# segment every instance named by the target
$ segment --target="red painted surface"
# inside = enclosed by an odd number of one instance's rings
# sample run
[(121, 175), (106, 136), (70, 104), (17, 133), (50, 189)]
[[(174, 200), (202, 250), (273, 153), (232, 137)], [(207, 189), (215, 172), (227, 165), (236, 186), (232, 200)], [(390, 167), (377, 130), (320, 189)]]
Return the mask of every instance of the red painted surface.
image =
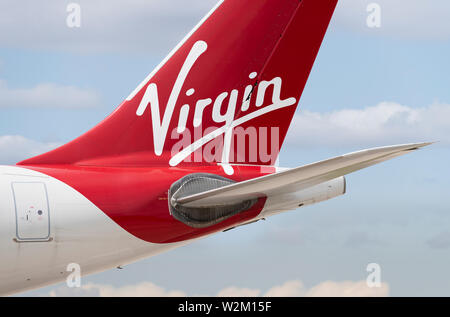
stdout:
[[(262, 105), (256, 106), (256, 91), (251, 95), (249, 109), (241, 110), (241, 103), (245, 96), (244, 91), (247, 86), (278, 78), (283, 79), (279, 99), (296, 98), (292, 105), (264, 114), (242, 124), (242, 128), (253, 127), (279, 128), (278, 142), (281, 147), (337, 2), (336, 0), (226, 0), (147, 83), (129, 101), (125, 101), (105, 120), (88, 132), (71, 142), (51, 152), (23, 161), (18, 164), (54, 177), (74, 188), (90, 200), (125, 230), (146, 241), (158, 243), (174, 242), (197, 237), (220, 230), (253, 218), (259, 214), (263, 207), (263, 198), (251, 209), (207, 229), (193, 229), (172, 218), (168, 212), (167, 192), (171, 184), (187, 174), (199, 172), (216, 174), (225, 176), (221, 167), (203, 160), (195, 163), (184, 162), (175, 167), (169, 166), (173, 148), (182, 135), (170, 136), (178, 126), (182, 105), (190, 105), (186, 129), (195, 135), (193, 123), (196, 100), (210, 98), (214, 101), (222, 92), (229, 92), (222, 106), (221, 113), (226, 113), (231, 91), (237, 90), (239, 94), (234, 120), (270, 106), (273, 102), (273, 86), (268, 88)], [(161, 156), (155, 151), (153, 118), (161, 121), (177, 78), (191, 51), (199, 41), (207, 44), (207, 49), (196, 60), (183, 83), (181, 92), (176, 101)], [(150, 84), (157, 84), (160, 118), (152, 117), (149, 105), (141, 117), (136, 113)], [(240, 181), (262, 175), (259, 167), (238, 167), (230, 178)], [(203, 111), (201, 131), (225, 125), (213, 121), (213, 108), (211, 104)], [(258, 154), (257, 161), (250, 162), (246, 156), (243, 163), (267, 165), (274, 162), (265, 162)], [(192, 87), (196, 92), (188, 97), (186, 93)], [(266, 142), (270, 150), (272, 141), (270, 136)], [(251, 72), (257, 72), (257, 77), (249, 79)], [(249, 153), (250, 147), (247, 143), (245, 153)]]
[(169, 213), (167, 194), (170, 185), (187, 174), (202, 172), (217, 174), (239, 181), (256, 177), (273, 171), (273, 169), (267, 168), (262, 174), (259, 167), (239, 167), (233, 178), (223, 174), (223, 169), (217, 166), (206, 168), (190, 168), (192, 169), (159, 167), (146, 168), (77, 167), (73, 166), (49, 167), (40, 166), (38, 167), (26, 167), (53, 177), (69, 185), (79, 192), (93, 203), (124, 229), (139, 238), (149, 242), (158, 243), (176, 242), (194, 238), (225, 229), (254, 218), (259, 214), (263, 207), (265, 199), (261, 199), (252, 209), (232, 217), (216, 225), (207, 228), (199, 229), (192, 228), (173, 218)]
[[(208, 98), (214, 100), (223, 92), (230, 92), (236, 88), (239, 92), (239, 100), (243, 100), (245, 87), (264, 80), (269, 81), (276, 77), (282, 77), (281, 99), (295, 98), (298, 103), (336, 4), (338, 0), (258, 0), (226, 0), (210, 17), (130, 101), (125, 101), (106, 119), (90, 131), (71, 142), (51, 152), (23, 161), (20, 165), (78, 164), (96, 166), (142, 166), (167, 165), (173, 147), (179, 140), (180, 134), (171, 139), (170, 134), (178, 125), (180, 108), (187, 103), (191, 106), (187, 122), (187, 129), (194, 135), (193, 119), (194, 113), (193, 108), (196, 100)], [(169, 128), (169, 134), (164, 145), (164, 156), (155, 156), (154, 149), (152, 119), (149, 108), (140, 118), (135, 114), (147, 87), (151, 82), (158, 85), (160, 116), (165, 112), (165, 108), (176, 79), (190, 51), (197, 41), (205, 41), (208, 45), (208, 49), (197, 61), (189, 73), (178, 98)], [(279, 127), (279, 141), (280, 149), (296, 108), (296, 104), (267, 114), (247, 122), (241, 127)], [(235, 119), (272, 104), (272, 88), (269, 88), (263, 105), (258, 108), (255, 104), (256, 96), (252, 94), (250, 108), (246, 111), (236, 111)], [(206, 107), (203, 116), (202, 132), (207, 128), (223, 126), (212, 121), (212, 105)], [(196, 89), (194, 95), (186, 96), (185, 92), (192, 88)], [(258, 72), (258, 77), (252, 80), (248, 77), (251, 72)], [(270, 163), (259, 160), (251, 163), (265, 165)], [(229, 98), (224, 101), (222, 109), (224, 114)], [(198, 166), (206, 163), (199, 161)]]

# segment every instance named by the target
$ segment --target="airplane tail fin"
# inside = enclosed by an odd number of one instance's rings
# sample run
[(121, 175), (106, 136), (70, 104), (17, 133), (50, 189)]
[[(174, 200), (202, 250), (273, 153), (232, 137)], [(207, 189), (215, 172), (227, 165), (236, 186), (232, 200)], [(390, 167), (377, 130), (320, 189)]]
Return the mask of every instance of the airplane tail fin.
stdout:
[(131, 94), (112, 114), (98, 125), (80, 137), (48, 153), (17, 163), (23, 165), (71, 164), (93, 166), (122, 166), (177, 165), (202, 163), (273, 165), (281, 147), (338, 0), (223, 0), (201, 22)]

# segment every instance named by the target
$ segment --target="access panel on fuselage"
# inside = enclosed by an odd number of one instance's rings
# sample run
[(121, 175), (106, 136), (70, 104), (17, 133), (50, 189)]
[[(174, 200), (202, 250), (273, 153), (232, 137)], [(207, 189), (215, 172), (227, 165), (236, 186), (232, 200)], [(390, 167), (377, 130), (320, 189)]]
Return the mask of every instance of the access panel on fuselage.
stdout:
[(19, 241), (35, 241), (48, 240), (50, 237), (50, 215), (46, 185), (44, 183), (36, 182), (14, 182), (12, 186), (15, 204), (16, 222), (16, 236)]

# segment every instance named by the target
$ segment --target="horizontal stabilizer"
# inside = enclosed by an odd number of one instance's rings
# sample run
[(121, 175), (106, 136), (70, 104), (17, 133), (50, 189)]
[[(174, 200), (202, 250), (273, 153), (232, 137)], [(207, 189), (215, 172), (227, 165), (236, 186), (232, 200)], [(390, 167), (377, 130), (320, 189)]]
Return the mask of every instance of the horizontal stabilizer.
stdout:
[(397, 145), (370, 149), (351, 153), (315, 163), (269, 175), (225, 186), (220, 188), (209, 190), (180, 198), (176, 200), (176, 203), (187, 207), (201, 207), (241, 201), (276, 195), (282, 193), (288, 193), (308, 188), (313, 186), (359, 170), (410, 152), (433, 143), (417, 143), (415, 144)]

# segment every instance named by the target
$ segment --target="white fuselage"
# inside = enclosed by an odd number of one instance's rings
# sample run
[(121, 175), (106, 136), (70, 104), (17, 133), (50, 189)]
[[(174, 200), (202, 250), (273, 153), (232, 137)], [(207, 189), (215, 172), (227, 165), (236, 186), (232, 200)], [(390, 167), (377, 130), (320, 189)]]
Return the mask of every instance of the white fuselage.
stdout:
[[(0, 166), (0, 295), (8, 295), (64, 281), (72, 272), (67, 267), (74, 262), (80, 266), (82, 275), (103, 271), (130, 263), (186, 244), (195, 240), (164, 244), (149, 243), (132, 235), (117, 224), (85, 197), (71, 187), (52, 177), (24, 168), (12, 166)], [(343, 194), (345, 190), (345, 181), (341, 178), (295, 193), (269, 197), (263, 210), (256, 219), (264, 218), (279, 212), (297, 208), (299, 204), (311, 204)]]
[[(145, 257), (151, 256), (186, 243), (162, 244), (152, 244), (139, 239), (130, 234), (115, 223), (91, 202), (79, 193), (67, 185), (51, 177), (27, 169), (16, 167), (0, 167), (0, 295), (7, 295), (62, 281), (72, 272), (67, 272), (67, 266), (72, 263), (76, 263), (80, 265), (83, 275), (105, 270), (129, 263)], [(39, 220), (32, 214), (24, 214), (15, 208), (33, 207), (37, 213), (36, 199), (29, 203), (17, 199), (27, 199), (18, 196), (14, 202), (14, 191), (13, 186), (15, 184), (33, 184), (37, 186), (45, 185), (48, 201), (49, 223), (45, 217)], [(43, 237), (42, 230), (29, 230), (27, 226), (45, 227), (48, 223), (50, 235), (47, 239), (31, 241), (33, 233), (38, 239)], [(19, 241), (18, 236), (23, 237), (25, 241)]]

